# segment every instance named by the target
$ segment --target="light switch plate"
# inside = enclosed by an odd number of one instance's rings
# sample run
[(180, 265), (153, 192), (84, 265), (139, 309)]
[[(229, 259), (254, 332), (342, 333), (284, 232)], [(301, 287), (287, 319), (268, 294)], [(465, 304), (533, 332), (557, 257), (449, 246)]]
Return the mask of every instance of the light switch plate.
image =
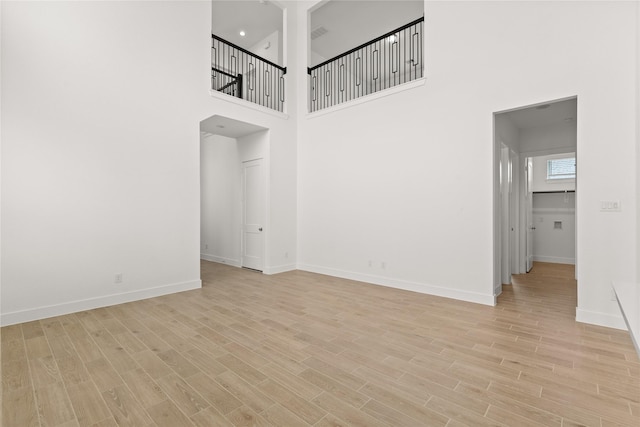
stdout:
[(600, 204), (600, 211), (605, 212), (620, 212), (621, 210), (621, 203), (618, 199), (618, 201), (601, 201)]

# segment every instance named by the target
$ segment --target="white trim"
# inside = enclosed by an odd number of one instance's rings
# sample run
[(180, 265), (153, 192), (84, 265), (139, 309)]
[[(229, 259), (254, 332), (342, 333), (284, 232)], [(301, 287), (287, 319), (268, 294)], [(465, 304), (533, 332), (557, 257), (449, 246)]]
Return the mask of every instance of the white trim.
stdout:
[[(536, 214), (575, 214), (575, 208), (533, 208), (533, 213)], [(539, 193), (533, 193), (536, 194), (541, 194)]]
[(268, 275), (272, 275), (296, 270), (296, 265), (294, 264), (285, 264), (287, 265), (283, 265), (271, 267), (267, 267), (263, 270), (263, 274)]
[(496, 296), (488, 294), (477, 293), (420, 283), (391, 278), (336, 269), (306, 264), (298, 264), (299, 270), (321, 274), (383, 286), (437, 296), (486, 305), (495, 306), (496, 302)]
[[(546, 178), (545, 180), (546, 184), (562, 184), (575, 183), (576, 179), (577, 178), (574, 177), (570, 178)], [(546, 161), (553, 160), (551, 159), (550, 159)]]
[(571, 258), (557, 257), (549, 256), (533, 255), (533, 258), (534, 262), (542, 262), (549, 263), (564, 264), (575, 265), (575, 258)]
[(42, 319), (62, 315), (103, 307), (135, 301), (191, 290), (202, 288), (201, 280), (194, 280), (192, 281), (184, 282), (127, 292), (86, 299), (59, 304), (6, 313), (2, 313), (0, 317), (0, 325), (4, 326)]
[(201, 254), (200, 259), (207, 261), (214, 262), (222, 264), (225, 264), (236, 267), (241, 267), (241, 260), (222, 257), (206, 254)]
[[(567, 96), (539, 102), (517, 107), (513, 107), (496, 111), (492, 114), (500, 114), (517, 111), (531, 108), (539, 106), (548, 104), (552, 104), (573, 99), (577, 99), (578, 97), (576, 94)], [(524, 152), (520, 154), (525, 154)]]
[(243, 99), (220, 93), (217, 91), (210, 89), (209, 92), (212, 97), (217, 98), (221, 100), (229, 102), (267, 114), (283, 119), (288, 120), (290, 116), (286, 113), (277, 111)]
[(426, 81), (426, 77), (425, 77), (387, 89), (357, 98), (344, 103), (329, 107), (307, 114), (306, 118), (311, 119), (358, 105), (369, 102), (404, 91), (416, 88), (425, 85)]
[(581, 309), (577, 306), (576, 311), (576, 322), (578, 322), (590, 324), (607, 327), (623, 330), (627, 330), (624, 319), (620, 316), (599, 312), (595, 312)]
[(640, 355), (640, 283), (626, 282), (613, 282), (613, 287), (618, 305), (638, 355)]
[(576, 146), (571, 146), (567, 147), (548, 148), (544, 149), (536, 150), (518, 153), (526, 158), (527, 157), (538, 157), (554, 155), (559, 154), (565, 154), (569, 152), (576, 152)]

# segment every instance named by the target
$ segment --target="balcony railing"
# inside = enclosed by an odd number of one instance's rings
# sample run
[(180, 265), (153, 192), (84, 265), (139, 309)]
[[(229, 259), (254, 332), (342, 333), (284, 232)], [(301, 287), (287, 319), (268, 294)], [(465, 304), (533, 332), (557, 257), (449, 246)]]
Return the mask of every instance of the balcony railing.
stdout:
[(423, 57), (422, 40), (424, 16), (399, 28), (308, 69), (310, 93), (309, 99), (311, 112), (349, 101), (423, 77)]
[(285, 99), (285, 87), (284, 76), (286, 72), (286, 67), (282, 67), (212, 34), (212, 57), (211, 86), (213, 90), (236, 97), (282, 112)]

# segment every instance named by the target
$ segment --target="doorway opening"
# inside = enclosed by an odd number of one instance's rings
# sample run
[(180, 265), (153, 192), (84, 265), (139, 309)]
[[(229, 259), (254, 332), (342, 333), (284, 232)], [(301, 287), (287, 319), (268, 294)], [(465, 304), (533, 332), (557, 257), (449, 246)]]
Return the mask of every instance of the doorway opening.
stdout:
[[(494, 113), (494, 294), (496, 298), (502, 291), (503, 285), (511, 285), (513, 274), (524, 274), (530, 271), (535, 263), (545, 263), (571, 265), (575, 276), (576, 254), (576, 239), (577, 151), (577, 97), (570, 97)], [(559, 170), (569, 166), (569, 170)]]
[(264, 127), (216, 115), (200, 122), (200, 194), (201, 206), (200, 215), (201, 259), (262, 272), (265, 267), (267, 248), (268, 181), (269, 151), (269, 130)]

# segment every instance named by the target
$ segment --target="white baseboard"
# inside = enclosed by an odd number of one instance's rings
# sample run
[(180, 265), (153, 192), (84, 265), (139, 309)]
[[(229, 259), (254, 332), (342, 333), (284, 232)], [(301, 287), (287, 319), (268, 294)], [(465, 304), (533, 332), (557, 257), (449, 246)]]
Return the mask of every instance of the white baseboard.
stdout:
[(612, 284), (620, 311), (629, 332), (630, 336), (639, 356), (640, 354), (640, 283), (616, 281)]
[(103, 307), (145, 299), (190, 290), (201, 288), (201, 280), (195, 280), (193, 281), (185, 282), (161, 286), (139, 290), (68, 302), (67, 303), (38, 307), (30, 309), (6, 313), (2, 313), (0, 317), (0, 325), (4, 326), (42, 319)]
[(544, 256), (534, 255), (532, 259), (536, 262), (557, 263), (558, 264), (568, 264), (575, 265), (575, 258), (554, 257), (548, 256)]
[(618, 316), (600, 312), (595, 312), (581, 309), (577, 306), (576, 311), (576, 321), (578, 322), (613, 328), (623, 330), (627, 330), (625, 322), (622, 316)]
[(241, 267), (241, 260), (237, 259), (233, 259), (206, 254), (200, 254), (200, 259), (208, 261), (220, 263), (225, 264), (236, 267)]
[(285, 264), (287, 265), (283, 265), (271, 267), (267, 267), (263, 270), (263, 274), (270, 275), (296, 270), (297, 268), (295, 264)]
[(305, 264), (298, 264), (298, 269), (300, 270), (358, 281), (383, 286), (437, 296), (470, 302), (493, 306), (496, 304), (496, 296), (489, 294), (483, 294), (459, 290), (403, 280), (342, 270)]

